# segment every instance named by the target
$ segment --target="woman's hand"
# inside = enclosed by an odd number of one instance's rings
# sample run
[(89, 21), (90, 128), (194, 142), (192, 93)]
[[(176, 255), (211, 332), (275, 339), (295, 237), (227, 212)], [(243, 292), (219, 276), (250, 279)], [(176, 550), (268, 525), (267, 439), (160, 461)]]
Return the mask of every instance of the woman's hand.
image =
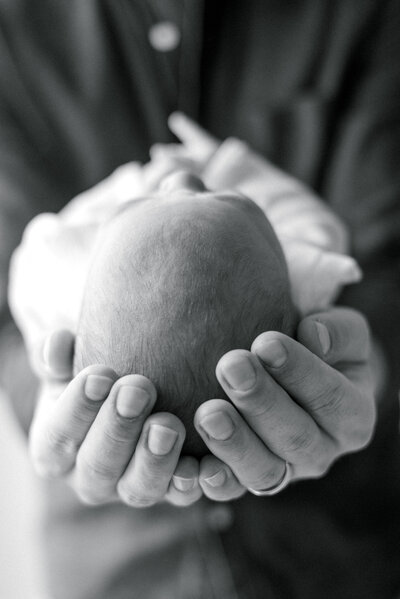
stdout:
[(88, 367), (71, 380), (72, 358), (74, 337), (66, 331), (60, 331), (48, 338), (36, 364), (36, 369), (44, 379), (30, 436), (30, 454), (36, 470), (41, 476), (67, 479), (81, 500), (89, 504), (100, 504), (112, 501), (120, 501), (134, 507), (147, 507), (165, 499), (176, 505), (189, 505), (203, 495), (198, 483), (198, 462), (192, 458), (179, 456), (186, 432), (178, 417), (167, 413), (150, 414), (156, 401), (156, 389), (147, 378), (140, 375), (130, 375), (118, 379), (114, 371), (106, 366), (96, 365)]
[(371, 370), (369, 332), (365, 320), (358, 312), (343, 308), (334, 308), (326, 312), (312, 315), (302, 320), (298, 328), (297, 341), (277, 332), (262, 333), (253, 343), (251, 351), (234, 350), (222, 357), (217, 367), (217, 377), (232, 402), (216, 399), (202, 404), (195, 415), (196, 428), (214, 456), (207, 456), (202, 461), (200, 471), (200, 484), (207, 497), (216, 500), (229, 500), (250, 489), (256, 492), (275, 488), (285, 475), (288, 483), (294, 480), (321, 477), (340, 456), (363, 448), (371, 440), (375, 422), (374, 387)]

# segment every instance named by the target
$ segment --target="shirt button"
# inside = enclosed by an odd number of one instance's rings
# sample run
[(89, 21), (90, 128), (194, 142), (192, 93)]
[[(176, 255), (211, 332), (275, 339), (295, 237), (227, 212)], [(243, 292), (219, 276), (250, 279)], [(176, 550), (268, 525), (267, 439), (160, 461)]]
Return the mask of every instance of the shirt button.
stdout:
[(151, 27), (148, 33), (150, 43), (153, 48), (161, 52), (167, 52), (176, 49), (180, 42), (181, 36), (180, 32), (176, 24), (170, 21), (166, 21), (155, 24)]
[(228, 530), (232, 526), (234, 517), (232, 509), (228, 506), (224, 505), (217, 505), (210, 508), (207, 512), (206, 517), (208, 525), (212, 531), (217, 531), (222, 532)]

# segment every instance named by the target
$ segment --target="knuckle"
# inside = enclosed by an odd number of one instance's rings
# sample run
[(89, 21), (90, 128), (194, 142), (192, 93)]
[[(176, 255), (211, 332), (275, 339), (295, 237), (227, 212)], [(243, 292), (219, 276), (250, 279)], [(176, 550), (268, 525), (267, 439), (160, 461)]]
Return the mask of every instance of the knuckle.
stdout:
[(250, 414), (254, 418), (265, 421), (268, 418), (274, 413), (279, 405), (278, 397), (271, 393), (269, 389), (261, 388), (263, 389), (257, 389), (258, 393), (255, 394), (254, 401), (248, 402), (247, 400), (245, 406), (241, 406), (241, 412)]
[(310, 402), (310, 407), (314, 413), (321, 413), (327, 417), (335, 415), (335, 417), (340, 418), (342, 414), (344, 401), (347, 395), (347, 391), (342, 381), (338, 381), (330, 385), (330, 386), (320, 390), (316, 393)]
[(94, 416), (96, 416), (99, 411), (100, 407), (104, 404), (104, 399), (96, 400), (92, 400), (84, 396), (80, 398), (79, 404), (76, 408), (75, 411), (77, 419), (89, 425), (92, 421)]
[(76, 468), (79, 473), (92, 480), (98, 480), (108, 482), (115, 479), (115, 468), (111, 464), (107, 464), (96, 458), (89, 456), (82, 452), (80, 452), (77, 457), (76, 462)]
[(317, 437), (309, 426), (292, 433), (289, 437), (284, 449), (284, 454), (304, 454), (308, 455), (314, 453), (317, 447), (318, 440)]
[(132, 442), (132, 433), (133, 431), (132, 422), (130, 423), (125, 421), (124, 422), (122, 418), (109, 426), (103, 431), (103, 435), (105, 442), (109, 445), (113, 447), (121, 447), (125, 446), (127, 442)]
[(310, 364), (304, 363), (304, 361), (292, 359), (287, 361), (289, 362), (281, 368), (281, 372), (286, 384), (291, 388), (307, 389), (314, 375), (313, 367), (314, 363)]
[(48, 428), (45, 435), (45, 443), (47, 452), (51, 455), (59, 456), (62, 455), (66, 455), (71, 456), (75, 454), (77, 450), (77, 445), (76, 441), (63, 431), (52, 429), (54, 428)]

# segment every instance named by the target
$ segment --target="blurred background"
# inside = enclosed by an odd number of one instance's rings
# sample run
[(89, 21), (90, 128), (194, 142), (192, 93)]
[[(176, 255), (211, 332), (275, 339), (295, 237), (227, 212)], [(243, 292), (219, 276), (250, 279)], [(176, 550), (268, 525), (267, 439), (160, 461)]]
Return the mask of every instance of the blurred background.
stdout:
[(5, 397), (0, 394), (0, 469), (2, 481), (0, 499), (0, 599), (49, 599), (46, 594), (41, 557), (41, 543), (39, 531), (40, 523), (39, 507), (40, 503), (40, 495), (35, 478), (27, 458), (26, 441), (11, 412)]

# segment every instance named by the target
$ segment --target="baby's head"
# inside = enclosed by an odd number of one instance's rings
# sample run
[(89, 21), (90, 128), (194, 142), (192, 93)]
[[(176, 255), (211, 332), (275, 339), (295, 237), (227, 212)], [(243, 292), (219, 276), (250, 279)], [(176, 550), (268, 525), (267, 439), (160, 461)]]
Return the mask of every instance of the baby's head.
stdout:
[(260, 209), (251, 201), (237, 194), (202, 192), (196, 182), (189, 179), (185, 189), (176, 189), (155, 197), (133, 201), (123, 207), (103, 229), (95, 258), (88, 277), (77, 335), (75, 354), (75, 372), (95, 362), (110, 365), (121, 376), (133, 373), (143, 374), (152, 380), (159, 392), (155, 410), (173, 412), (183, 421), (187, 432), (184, 451), (197, 456), (205, 452), (205, 446), (193, 426), (193, 417), (198, 406), (209, 398), (227, 398), (215, 377), (215, 367), (220, 357), (229, 350), (240, 348), (249, 349), (254, 338), (265, 330), (278, 330), (292, 335), (295, 322), (295, 313), (291, 300), (287, 269), (280, 245), (269, 223)]

